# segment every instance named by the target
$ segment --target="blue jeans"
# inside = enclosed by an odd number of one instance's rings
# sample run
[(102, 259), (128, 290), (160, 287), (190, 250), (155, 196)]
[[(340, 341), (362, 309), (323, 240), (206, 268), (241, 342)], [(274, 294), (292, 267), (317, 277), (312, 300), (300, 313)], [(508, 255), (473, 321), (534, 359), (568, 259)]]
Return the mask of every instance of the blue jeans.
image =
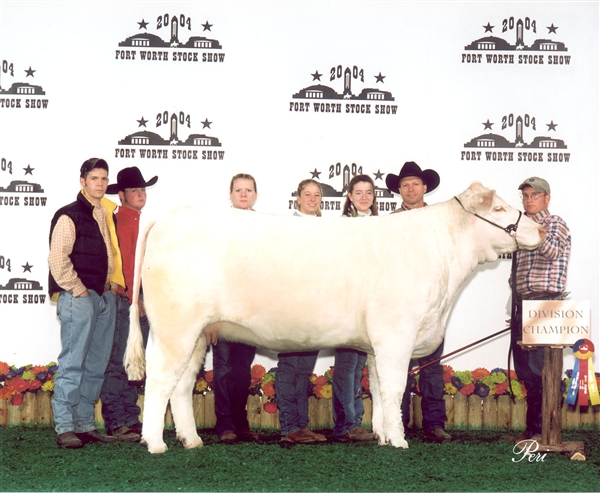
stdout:
[(212, 346), (213, 354), (213, 385), (215, 400), (215, 411), (217, 419), (216, 427), (217, 433), (220, 436), (229, 431), (239, 434), (249, 430), (246, 407), (251, 379), (251, 367), (256, 351), (255, 347), (241, 343), (219, 340), (217, 345)]
[(104, 374), (110, 355), (115, 327), (115, 296), (109, 290), (101, 296), (89, 289), (89, 297), (73, 297), (71, 293), (66, 291), (61, 292), (57, 304), (57, 312), (61, 322), (61, 338), (62, 348), (58, 360), (58, 368), (55, 378), (55, 389), (52, 404), (56, 434), (72, 431), (80, 433), (96, 429), (94, 406), (100, 394), (104, 379)]
[(341, 436), (353, 429), (361, 426), (361, 422), (364, 411), (364, 406), (362, 398), (361, 385), (362, 371), (367, 359), (367, 353), (352, 349), (342, 348), (335, 351), (333, 382), (333, 415), (335, 424), (333, 430), (335, 436)]
[[(444, 387), (443, 374), (443, 368), (440, 362), (436, 362), (424, 368), (419, 371), (419, 386), (422, 397), (421, 406), (423, 417), (423, 427), (425, 431), (430, 431), (436, 428), (443, 428), (446, 420), (446, 411), (445, 402), (443, 398)], [(403, 394), (402, 407), (402, 417), (405, 429), (407, 429), (410, 416), (410, 392), (407, 388)], [(418, 366), (421, 366), (442, 356), (443, 352), (444, 340), (439, 347), (430, 355), (416, 359)]]
[[(140, 409), (137, 405), (138, 393), (138, 385), (129, 381), (123, 363), (129, 332), (129, 317), (131, 305), (126, 297), (120, 294), (116, 298), (116, 317), (115, 330), (111, 353), (107, 368), (104, 374), (104, 382), (100, 396), (102, 403), (102, 412), (107, 430), (113, 430), (123, 426), (131, 426), (139, 423)], [(140, 321), (145, 348), (149, 332), (149, 325), (147, 317), (143, 316)]]
[(279, 353), (275, 382), (276, 399), (280, 413), (281, 434), (286, 435), (301, 430), (308, 429), (308, 389), (310, 380), (319, 351), (310, 352)]

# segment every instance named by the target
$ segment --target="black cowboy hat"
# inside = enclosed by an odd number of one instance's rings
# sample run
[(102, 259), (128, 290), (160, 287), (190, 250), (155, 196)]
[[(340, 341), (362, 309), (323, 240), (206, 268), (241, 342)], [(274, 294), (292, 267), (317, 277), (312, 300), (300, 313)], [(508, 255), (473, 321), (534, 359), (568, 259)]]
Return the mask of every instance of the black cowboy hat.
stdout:
[(438, 173), (431, 169), (422, 170), (416, 163), (411, 161), (404, 164), (399, 174), (400, 175), (388, 174), (386, 177), (386, 184), (389, 190), (394, 193), (398, 193), (400, 183), (403, 178), (412, 176), (419, 177), (427, 187), (427, 193), (431, 192), (436, 188), (437, 188), (440, 182), (440, 177)]
[(106, 192), (108, 194), (116, 194), (120, 191), (122, 191), (126, 188), (143, 188), (154, 185), (157, 181), (159, 177), (155, 176), (147, 182), (144, 179), (139, 169), (135, 166), (122, 169), (117, 176), (117, 183), (109, 185)]

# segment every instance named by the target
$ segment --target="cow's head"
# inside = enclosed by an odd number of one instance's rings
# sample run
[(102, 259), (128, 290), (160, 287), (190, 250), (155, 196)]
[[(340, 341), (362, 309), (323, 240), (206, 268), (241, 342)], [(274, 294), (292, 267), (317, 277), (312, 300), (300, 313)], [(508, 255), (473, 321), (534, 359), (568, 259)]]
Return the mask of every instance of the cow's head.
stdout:
[[(493, 249), (496, 259), (499, 254), (511, 253), (517, 249), (523, 249), (532, 250), (537, 248), (543, 240), (546, 233), (545, 229), (509, 205), (492, 190), (487, 189), (480, 182), (473, 182), (467, 190), (456, 197), (464, 209), (473, 215), (476, 226), (483, 236), (482, 240), (489, 239), (490, 241), (483, 241), (482, 244)], [(495, 260), (494, 256), (491, 251), (486, 251), (486, 261)]]

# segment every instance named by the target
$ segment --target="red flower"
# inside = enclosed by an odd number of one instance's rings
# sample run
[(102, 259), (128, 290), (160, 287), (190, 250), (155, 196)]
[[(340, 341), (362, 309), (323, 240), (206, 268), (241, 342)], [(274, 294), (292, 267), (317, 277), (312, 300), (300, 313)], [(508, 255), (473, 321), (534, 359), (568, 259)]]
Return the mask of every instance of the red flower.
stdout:
[(263, 406), (264, 410), (268, 413), (273, 414), (277, 412), (278, 408), (277, 404), (273, 401), (267, 401)]
[(204, 377), (207, 382), (209, 385), (212, 384), (213, 380), (213, 370), (210, 370), (206, 372), (205, 377)]
[(362, 370), (362, 375), (365, 376), (365, 375), (368, 376), (368, 367), (366, 366), (364, 366)]
[(508, 383), (507, 381), (496, 384), (494, 391), (496, 395), (500, 395), (505, 394), (508, 388)]
[(23, 401), (23, 394), (16, 394), (11, 397), (11, 404), (16, 406), (20, 405)]
[(29, 382), (29, 390), (30, 390), (34, 391), (40, 389), (42, 386), (42, 382), (39, 380), (36, 379)]
[(366, 375), (362, 377), (360, 382), (363, 389), (368, 392), (369, 390), (370, 392), (370, 385), (368, 375)]
[(473, 394), (475, 387), (473, 383), (468, 383), (470, 384), (465, 384), (459, 391), (463, 394), (468, 396), (469, 395)]
[(265, 395), (270, 397), (275, 396), (275, 391), (274, 382), (268, 382), (264, 384), (262, 388)]
[(266, 369), (261, 365), (259, 364), (255, 364), (254, 366), (253, 364), (251, 371), (252, 379), (257, 381), (261, 379), (266, 373)]
[(317, 386), (322, 386), (326, 384), (327, 384), (327, 378), (323, 375), (316, 377), (315, 384)]
[(314, 395), (318, 398), (322, 398), (322, 394), (323, 386), (322, 384), (320, 385), (316, 385), (313, 387), (313, 391)]
[(21, 393), (26, 392), (30, 387), (29, 382), (25, 381), (20, 378), (15, 378), (14, 381), (13, 387), (16, 392)]

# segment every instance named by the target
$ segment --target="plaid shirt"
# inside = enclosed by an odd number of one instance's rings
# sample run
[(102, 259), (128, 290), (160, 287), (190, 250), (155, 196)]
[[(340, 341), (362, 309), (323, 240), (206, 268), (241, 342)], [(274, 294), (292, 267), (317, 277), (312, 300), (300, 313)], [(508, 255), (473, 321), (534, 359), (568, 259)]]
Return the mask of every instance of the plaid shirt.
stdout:
[(541, 246), (532, 251), (522, 250), (515, 251), (516, 259), (516, 288), (517, 294), (524, 297), (543, 292), (560, 293), (564, 291), (566, 283), (568, 263), (571, 245), (571, 237), (570, 232), (564, 220), (558, 216), (550, 214), (547, 208), (529, 218), (545, 227), (547, 234)]

